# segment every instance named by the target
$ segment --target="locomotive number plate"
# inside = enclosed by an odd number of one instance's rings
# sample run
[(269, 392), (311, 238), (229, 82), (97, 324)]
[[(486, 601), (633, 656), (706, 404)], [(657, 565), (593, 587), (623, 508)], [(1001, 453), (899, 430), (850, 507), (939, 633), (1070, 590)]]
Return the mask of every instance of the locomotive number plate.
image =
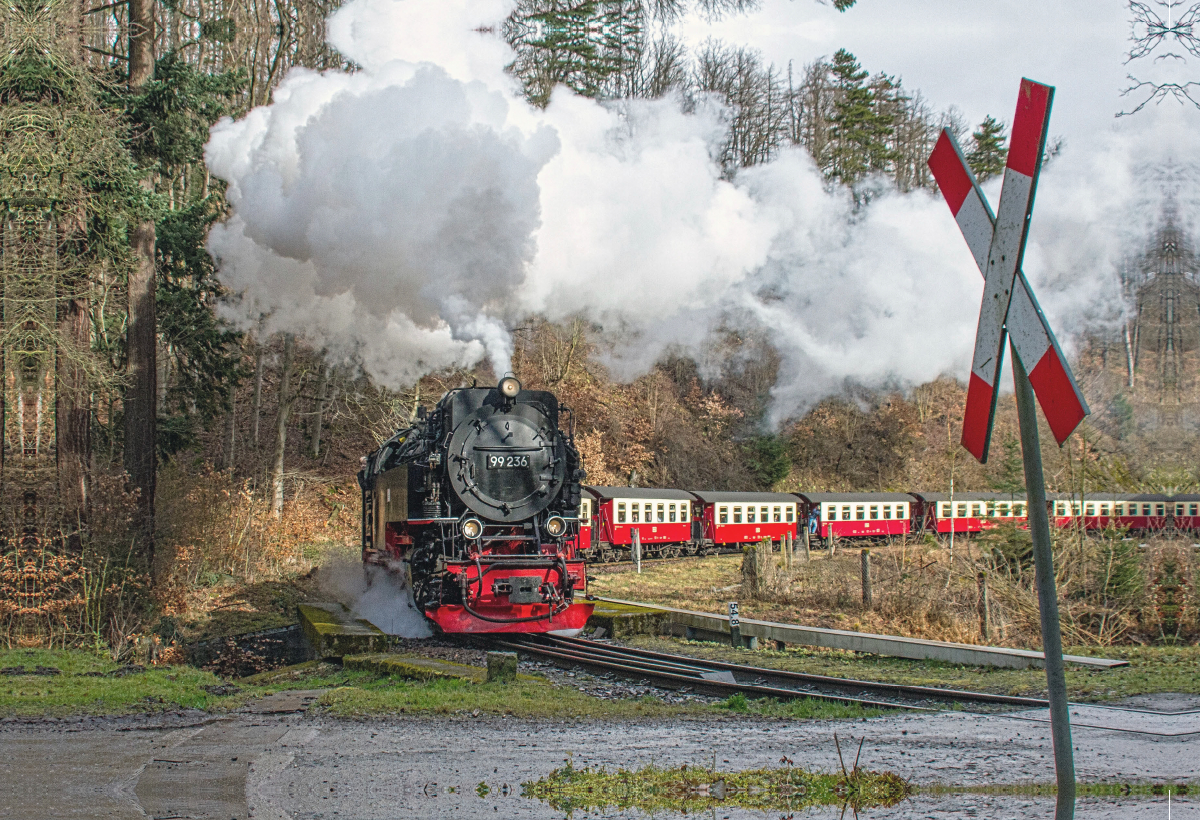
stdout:
[(488, 469), (527, 468), (530, 466), (529, 456), (525, 455), (487, 455), (486, 465)]

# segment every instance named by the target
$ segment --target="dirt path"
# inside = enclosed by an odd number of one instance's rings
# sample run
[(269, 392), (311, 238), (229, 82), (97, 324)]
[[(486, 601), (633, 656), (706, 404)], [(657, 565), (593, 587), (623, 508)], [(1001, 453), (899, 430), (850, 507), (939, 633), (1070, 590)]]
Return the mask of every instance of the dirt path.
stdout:
[[(563, 814), (519, 796), (521, 782), (543, 776), (571, 755), (576, 765), (593, 764), (629, 768), (647, 764), (711, 763), (730, 768), (776, 765), (784, 754), (805, 768), (834, 769), (838, 765), (833, 736), (836, 731), (845, 752), (865, 736), (862, 765), (893, 770), (917, 782), (974, 785), (1052, 780), (1052, 763), (1047, 727), (1035, 713), (987, 717), (956, 713), (893, 716), (857, 722), (785, 722), (737, 718), (613, 724), (566, 724), (487, 717), (424, 718), (347, 721), (303, 714), (310, 692), (258, 704), (258, 711), (217, 719), (196, 712), (162, 717), (0, 723), (0, 816), (19, 818), (348, 818), (559, 818)], [(1074, 736), (1079, 777), (1088, 780), (1182, 782), (1200, 779), (1200, 713), (1167, 719), (1121, 712), (1110, 720), (1134, 731), (1078, 727)], [(944, 798), (922, 798), (871, 817), (1053, 816), (1048, 801), (992, 797)], [(1122, 805), (1090, 800), (1080, 804), (1078, 818), (1166, 817), (1165, 806), (1149, 801)], [(1173, 818), (1200, 817), (1200, 802), (1175, 799)], [(1167, 704), (1176, 708), (1200, 706), (1183, 699)], [(486, 798), (475, 793), (481, 782), (489, 786)], [(1179, 732), (1196, 722), (1197, 735)], [(730, 811), (729, 818), (759, 815)]]

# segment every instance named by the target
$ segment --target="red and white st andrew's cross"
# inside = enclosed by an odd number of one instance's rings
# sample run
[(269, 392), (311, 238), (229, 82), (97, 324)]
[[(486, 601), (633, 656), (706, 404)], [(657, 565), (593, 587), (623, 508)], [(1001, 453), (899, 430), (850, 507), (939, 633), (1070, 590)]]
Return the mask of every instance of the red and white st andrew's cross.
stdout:
[(985, 280), (961, 442), (979, 461), (986, 462), (998, 393), (997, 385), (1006, 339), (1009, 335), (1057, 442), (1061, 445), (1089, 412), (1056, 339), (1030, 289), (1021, 268), (1038, 177), (1044, 153), (1053, 88), (1023, 78), (1013, 124), (998, 213), (994, 215), (950, 130), (943, 130), (928, 163)]

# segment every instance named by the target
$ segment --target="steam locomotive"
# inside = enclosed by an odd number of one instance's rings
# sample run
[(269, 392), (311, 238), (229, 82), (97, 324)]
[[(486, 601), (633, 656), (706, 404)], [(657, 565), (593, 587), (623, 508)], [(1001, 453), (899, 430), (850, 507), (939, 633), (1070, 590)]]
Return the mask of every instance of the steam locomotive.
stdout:
[[(416, 607), (444, 633), (545, 632), (568, 636), (579, 634), (594, 608), (584, 601), (587, 580), (584, 561), (576, 553), (582, 480), (585, 476), (573, 438), (573, 415), (551, 392), (526, 390), (510, 375), (493, 387), (458, 388), (447, 392), (428, 415), (421, 407), (414, 424), (397, 432), (364, 459), (358, 479), (362, 492), (362, 555), (364, 564), (407, 575)], [(572, 420), (564, 430), (559, 416)]]

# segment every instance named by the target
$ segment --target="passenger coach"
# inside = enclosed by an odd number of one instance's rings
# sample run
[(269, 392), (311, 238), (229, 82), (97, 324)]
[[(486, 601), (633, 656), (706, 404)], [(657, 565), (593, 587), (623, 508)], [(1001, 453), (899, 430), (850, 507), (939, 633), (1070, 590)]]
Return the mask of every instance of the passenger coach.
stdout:
[(800, 502), (796, 495), (784, 493), (772, 493), (697, 491), (692, 493), (700, 503), (701, 540), (704, 547), (718, 548), (768, 540), (779, 543), (787, 535), (796, 536)]
[(797, 495), (805, 502), (805, 514), (810, 533), (827, 539), (831, 531), (836, 537), (883, 537), (911, 533), (911, 517), (916, 500), (912, 495), (901, 493), (805, 493)]
[(977, 533), (1005, 522), (1025, 524), (1027, 517), (1025, 494), (991, 493), (956, 493), (952, 498), (949, 494), (920, 492), (912, 494), (919, 502), (918, 521), (922, 522), (925, 531), (944, 535), (954, 533)]
[[(638, 532), (644, 557), (675, 557), (690, 549), (689, 555), (695, 553), (692, 526), (693, 495), (682, 490), (584, 486), (585, 500), (591, 501), (581, 513), (581, 542), (587, 551), (585, 555), (591, 560), (612, 561), (630, 557), (634, 530)], [(583, 516), (586, 510), (587, 523), (584, 527)]]
[[(1186, 513), (1190, 509), (1189, 502), (1180, 502), (1168, 496), (1159, 494), (1113, 494), (1109, 493), (1083, 494), (1056, 493), (1048, 495), (1052, 523), (1059, 527), (1082, 526), (1086, 529), (1102, 529), (1110, 525), (1133, 530), (1159, 530), (1169, 526), (1171, 517), (1181, 505)], [(1176, 526), (1181, 526), (1176, 519)]]

